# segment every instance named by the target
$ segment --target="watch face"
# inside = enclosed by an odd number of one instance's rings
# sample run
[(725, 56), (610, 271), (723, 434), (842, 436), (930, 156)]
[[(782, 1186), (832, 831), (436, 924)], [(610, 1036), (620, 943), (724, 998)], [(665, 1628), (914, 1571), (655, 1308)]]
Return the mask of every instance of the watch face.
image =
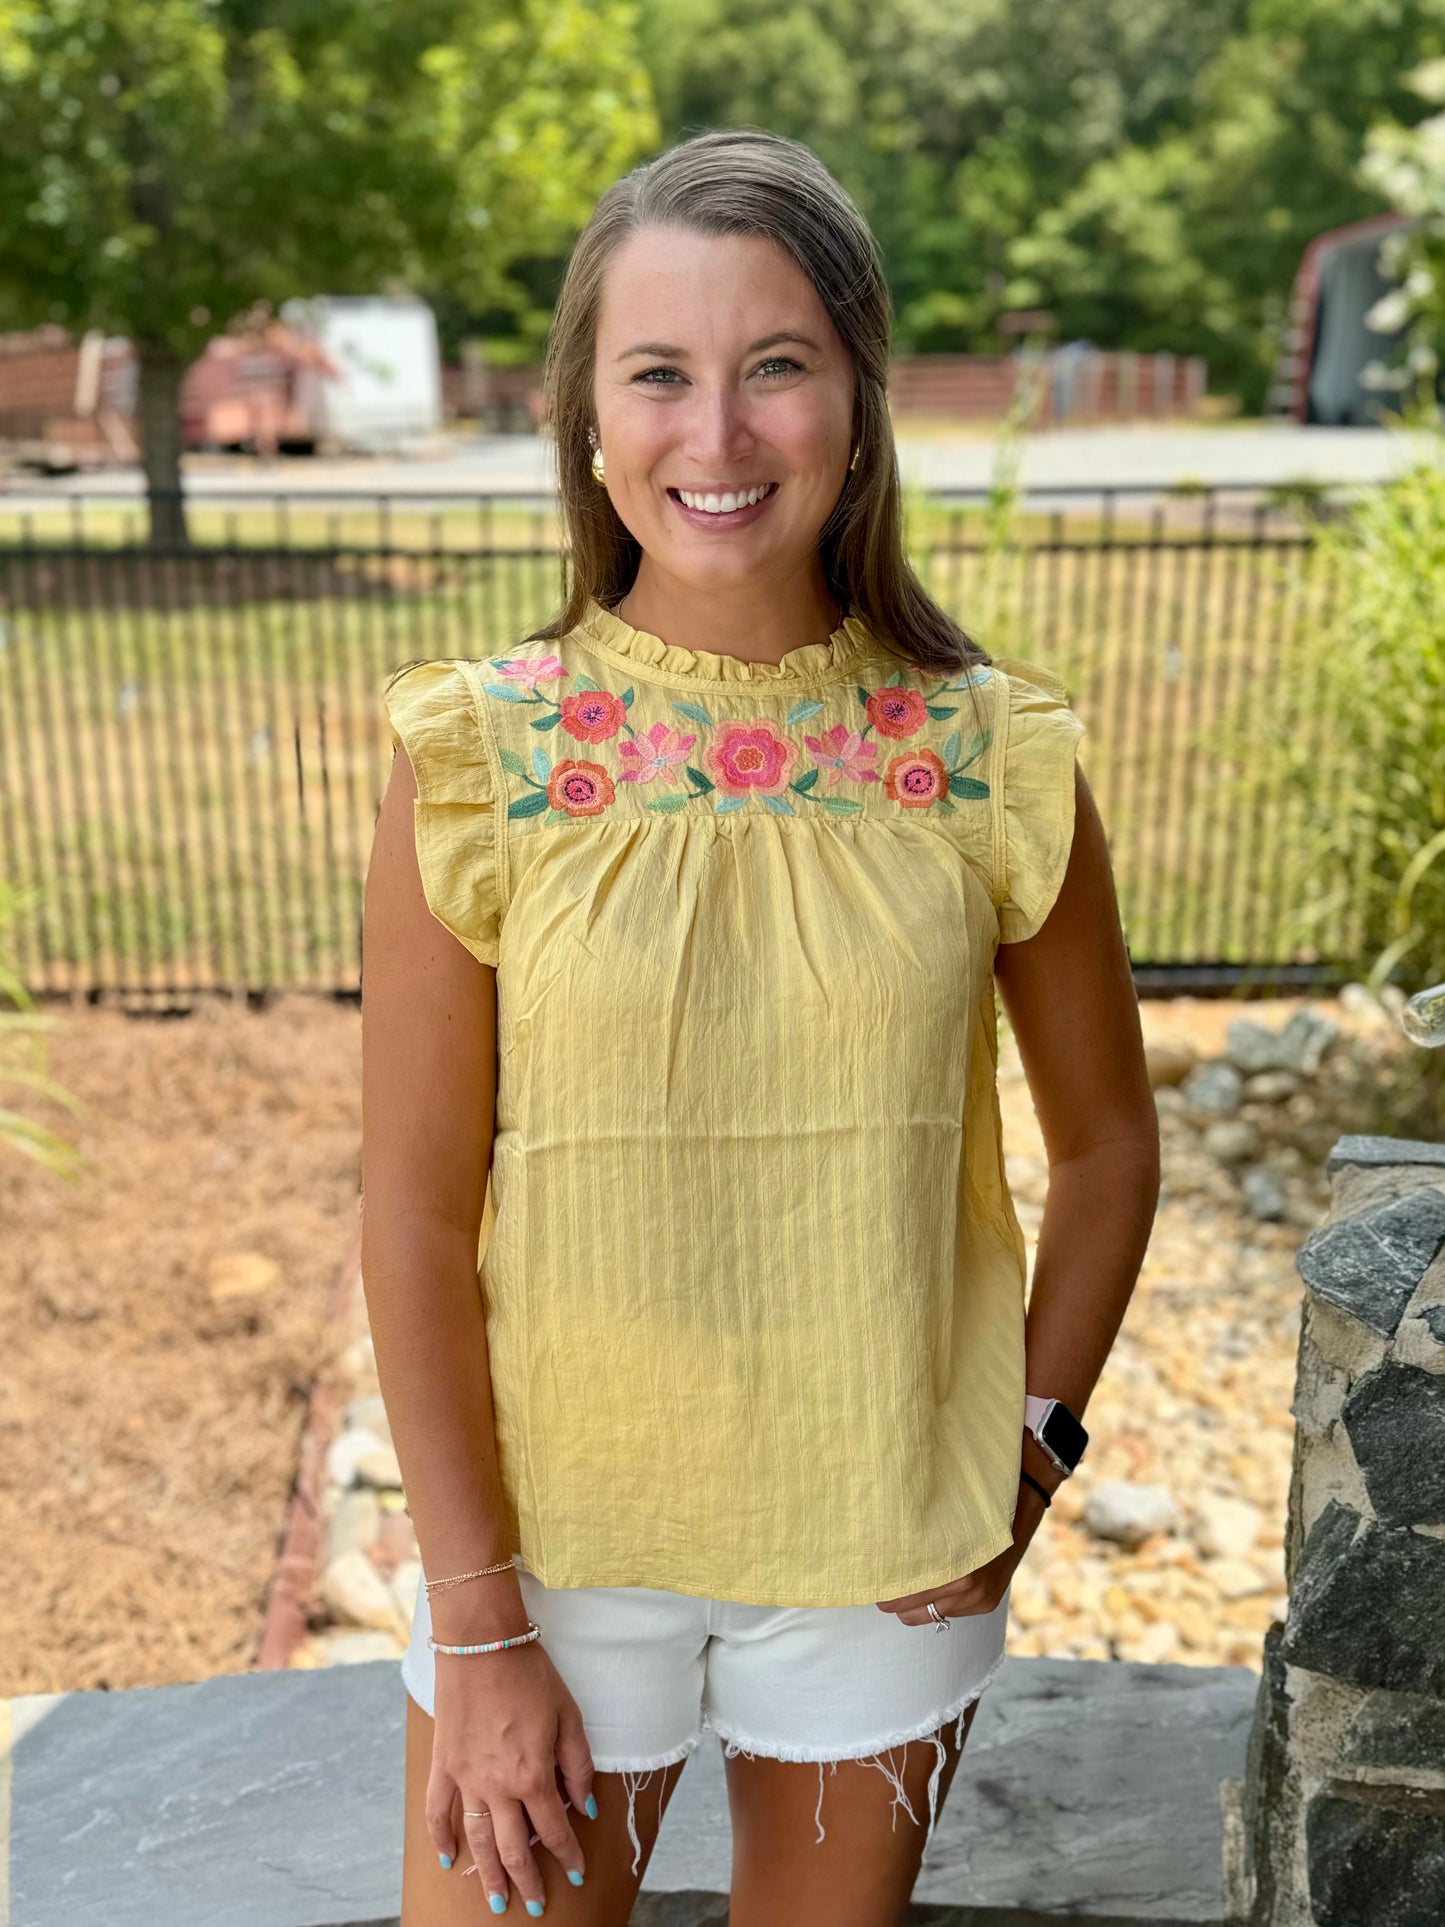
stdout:
[(1055, 1403), (1048, 1413), (1039, 1434), (1041, 1441), (1050, 1449), (1071, 1469), (1078, 1463), (1087, 1442), (1088, 1434), (1082, 1423), (1060, 1404)]

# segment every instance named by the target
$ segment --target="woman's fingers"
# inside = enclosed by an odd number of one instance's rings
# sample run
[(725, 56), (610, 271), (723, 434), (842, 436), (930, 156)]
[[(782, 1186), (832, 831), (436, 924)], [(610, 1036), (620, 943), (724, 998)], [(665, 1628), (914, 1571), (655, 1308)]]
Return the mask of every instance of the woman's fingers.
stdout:
[(568, 1796), (575, 1810), (596, 1818), (596, 1804), (592, 1797), (594, 1767), (581, 1714), (574, 1702), (560, 1717), (556, 1758)]
[(573, 1885), (581, 1885), (585, 1869), (585, 1859), (564, 1807), (553, 1776), (549, 1776), (549, 1781), (545, 1788), (527, 1796), (526, 1804), (536, 1836), (563, 1868)]
[[(465, 1870), (468, 1875), (474, 1873), (479, 1877), (483, 1893), (490, 1899), (495, 1894), (505, 1903), (510, 1895), (509, 1877), (498, 1850), (492, 1804), (479, 1796), (475, 1801), (467, 1801), (466, 1805), (474, 1816), (486, 1811), (484, 1817), (463, 1818), (461, 1822), (475, 1865)], [(459, 1810), (463, 1804), (458, 1796)]]
[[(533, 1822), (529, 1822), (530, 1798), (526, 1809), (517, 1799), (492, 1800), (490, 1832), (495, 1842), (495, 1852), (501, 1867), (522, 1899), (534, 1913), (545, 1903), (545, 1885), (529, 1843)], [(468, 1822), (469, 1829), (488, 1823)], [(551, 1799), (560, 1807), (554, 1791)], [(545, 1796), (537, 1795), (539, 1805)]]
[(438, 1852), (443, 1868), (451, 1867), (457, 1855), (458, 1841), (452, 1818), (456, 1790), (455, 1782), (437, 1766), (434, 1756), (425, 1798), (425, 1813), (427, 1832)]

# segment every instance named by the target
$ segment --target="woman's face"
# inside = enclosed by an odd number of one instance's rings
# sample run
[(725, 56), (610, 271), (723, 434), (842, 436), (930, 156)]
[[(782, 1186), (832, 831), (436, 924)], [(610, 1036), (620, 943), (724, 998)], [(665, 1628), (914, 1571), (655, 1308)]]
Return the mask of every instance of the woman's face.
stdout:
[[(784, 251), (760, 236), (713, 237), (680, 227), (638, 230), (614, 255), (606, 275), (597, 333), (595, 364), (596, 419), (609, 494), (622, 521), (651, 560), (691, 588), (716, 590), (770, 578), (786, 580), (816, 557), (819, 533), (847, 480), (855, 377), (845, 348), (809, 279)], [(762, 497), (752, 506), (734, 504), (761, 489)]]

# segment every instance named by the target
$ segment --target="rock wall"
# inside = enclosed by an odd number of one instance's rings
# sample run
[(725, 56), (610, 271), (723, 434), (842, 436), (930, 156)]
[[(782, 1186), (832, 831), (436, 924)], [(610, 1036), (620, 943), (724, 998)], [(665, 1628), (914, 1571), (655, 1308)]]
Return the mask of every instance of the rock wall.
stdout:
[(1222, 1785), (1229, 1916), (1236, 1927), (1438, 1927), (1445, 1918), (1445, 1145), (1373, 1137), (1344, 1137), (1329, 1155), (1332, 1208), (1299, 1249), (1297, 1264), (1306, 1289), (1292, 1411), (1296, 1422), (1286, 1549), (1288, 1617), (1268, 1631), (1245, 1778)]

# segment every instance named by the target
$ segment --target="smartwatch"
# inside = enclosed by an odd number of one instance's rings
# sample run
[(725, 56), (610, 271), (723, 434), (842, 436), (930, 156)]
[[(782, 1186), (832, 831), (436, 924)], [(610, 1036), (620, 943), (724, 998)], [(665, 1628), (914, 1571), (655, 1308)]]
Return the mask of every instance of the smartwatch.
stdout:
[(1026, 1394), (1024, 1426), (1032, 1433), (1057, 1468), (1067, 1476), (1075, 1469), (1088, 1441), (1088, 1434), (1080, 1420), (1058, 1399)]

